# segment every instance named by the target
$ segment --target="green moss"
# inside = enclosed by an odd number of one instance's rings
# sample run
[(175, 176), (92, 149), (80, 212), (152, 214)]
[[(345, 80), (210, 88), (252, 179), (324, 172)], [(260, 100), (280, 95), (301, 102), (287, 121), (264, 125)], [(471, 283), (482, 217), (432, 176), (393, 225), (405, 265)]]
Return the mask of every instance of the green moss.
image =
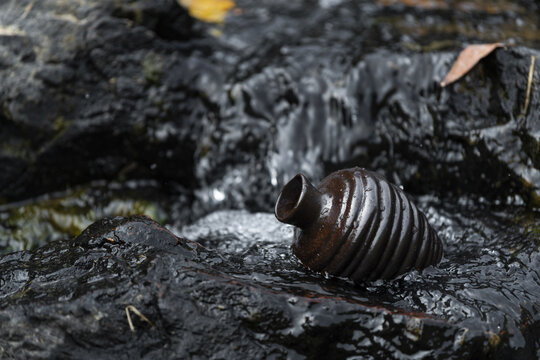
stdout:
[(210, 147), (207, 145), (202, 145), (200, 149), (200, 154), (201, 158), (203, 158), (207, 157), (210, 152)]
[(540, 191), (536, 186), (522, 178), (521, 177), (521, 182), (523, 187), (522, 196), (525, 202), (528, 206), (533, 208), (540, 209), (540, 195), (539, 191)]
[(524, 234), (526, 235), (530, 235), (534, 238), (540, 240), (540, 224), (536, 223), (529, 223), (524, 226)]
[(53, 122), (53, 130), (54, 128), (55, 132), (60, 133), (64, 132), (67, 128), (69, 126), (70, 122), (65, 120), (64, 116), (58, 116)]
[(163, 72), (163, 61), (162, 57), (158, 54), (151, 52), (146, 55), (143, 61), (142, 66), (144, 77), (149, 84), (154, 85), (158, 85), (160, 84)]
[(540, 40), (540, 32), (538, 32), (535, 25), (538, 21), (537, 17), (533, 12), (524, 13), (523, 18), (525, 25), (512, 22), (507, 22), (503, 24), (495, 24), (491, 25), (487, 24), (480, 28), (473, 23), (464, 23), (450, 18), (446, 21), (442, 21), (431, 23), (420, 21), (411, 22), (401, 15), (378, 16), (373, 19), (375, 23), (380, 26), (390, 26), (399, 32), (408, 34), (411, 37), (426, 40), (437, 37), (439, 39), (445, 36), (455, 39), (457, 34), (467, 38), (481, 40), (486, 43), (501, 42), (501, 34), (504, 34), (504, 38), (517, 38), (527, 42), (534, 42)]
[(515, 215), (512, 221), (516, 224), (523, 228), (523, 234), (527, 236), (531, 236), (533, 240), (540, 241), (540, 225), (539, 216), (538, 212), (534, 211), (522, 211)]
[(53, 198), (46, 198), (23, 204), (4, 205), (0, 212), (0, 252), (29, 249), (53, 240), (77, 236), (83, 230), (98, 219), (108, 216), (129, 216), (137, 214), (143, 214), (163, 223), (166, 219), (165, 211), (150, 200), (133, 197), (120, 193), (95, 191), (95, 189), (80, 188), (69, 192), (61, 196)]
[(494, 333), (490, 336), (489, 340), (489, 344), (491, 348), (495, 348), (499, 345), (500, 341), (500, 337), (496, 334)]
[(428, 52), (441, 51), (449, 49), (453, 49), (459, 46), (458, 42), (454, 40), (437, 40), (425, 45), (423, 45), (413, 42), (405, 42), (404, 45), (407, 49), (418, 52)]
[(3, 141), (1, 146), (1, 150), (4, 155), (7, 155), (12, 157), (26, 160), (31, 159), (32, 155), (30, 150), (31, 148), (31, 144), (30, 140), (23, 140), (19, 139), (18, 141), (10, 141), (12, 140)]

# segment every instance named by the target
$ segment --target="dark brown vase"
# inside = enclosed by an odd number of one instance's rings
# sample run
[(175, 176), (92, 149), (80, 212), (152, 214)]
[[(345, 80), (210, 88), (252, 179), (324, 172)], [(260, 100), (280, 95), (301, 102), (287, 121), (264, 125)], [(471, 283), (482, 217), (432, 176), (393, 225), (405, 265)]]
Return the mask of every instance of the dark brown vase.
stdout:
[(350, 278), (356, 282), (367, 280), (393, 278), (412, 269), (421, 269), (439, 262), (443, 254), (443, 245), (436, 233), (428, 223), (426, 218), (407, 197), (400, 188), (390, 183), (381, 175), (359, 168), (352, 168), (335, 172), (326, 177), (317, 188), (311, 185), (304, 175), (298, 174), (283, 188), (276, 204), (275, 215), (279, 221), (296, 226), (295, 237), (292, 247), (294, 253), (304, 265), (315, 271)]

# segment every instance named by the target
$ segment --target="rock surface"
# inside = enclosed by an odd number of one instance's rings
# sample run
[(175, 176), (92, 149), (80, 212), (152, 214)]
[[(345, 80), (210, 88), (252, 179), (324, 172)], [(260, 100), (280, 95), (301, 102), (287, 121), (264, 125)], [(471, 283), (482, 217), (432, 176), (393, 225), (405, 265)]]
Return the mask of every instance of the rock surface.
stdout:
[[(181, 39), (197, 37), (187, 13), (173, 1), (146, 1), (134, 2), (95, 1), (71, 2), (48, 0), (44, 1), (4, 1), (0, 6), (0, 80), (3, 84), (0, 94), (0, 165), (4, 170), (0, 176), (0, 197), (8, 199), (24, 198), (96, 179), (157, 178), (189, 184), (193, 181), (193, 156), (200, 131), (199, 118), (206, 110), (204, 100), (190, 84), (188, 67)], [(174, 74), (162, 80), (162, 74)], [(168, 85), (156, 86), (164, 81)]]
[[(458, 83), (443, 89), (438, 86), (464, 42), (492, 41), (499, 23), (508, 17), (520, 19), (520, 30), (506, 29), (509, 34), (524, 34), (513, 41), (536, 47), (540, 40), (531, 35), (539, 22), (534, 13), (535, 4), (500, 4), (497, 12), (479, 5), (471, 11), (439, 5), (432, 9), (400, 6), (399, 1), (361, 2), (322, 2), (318, 5), (240, 1), (217, 36), (209, 35), (208, 26), (192, 20), (174, 0), (118, 2), (111, 0), (68, 2), (57, 0), (35, 2), (12, 0), (0, 4), (0, 108), (0, 199), (20, 199), (96, 179), (128, 179), (151, 178), (180, 184), (195, 191), (201, 208), (238, 207), (269, 211), (278, 187), (300, 170), (319, 180), (333, 169), (353, 164), (376, 170), (415, 193), (437, 192), (441, 195), (469, 194), (504, 203), (521, 203), (537, 207), (540, 203), (540, 145), (539, 91), (532, 91), (527, 113), (523, 113), (531, 56), (539, 57), (539, 51), (523, 47), (509, 47), (497, 50)], [(451, 42), (446, 28), (432, 25), (460, 23)], [(466, 32), (467, 26), (480, 24), (494, 32)], [(212, 195), (215, 189), (226, 195), (225, 203)], [(540, 61), (536, 61), (533, 79), (539, 78)], [(396, 21), (407, 16), (412, 23)]]
[[(428, 268), (423, 273), (413, 272), (396, 281), (367, 282), (360, 288), (343, 279), (326, 278), (304, 269), (288, 250), (293, 228), (277, 222), (271, 214), (253, 214), (235, 211), (217, 212), (181, 230), (182, 235), (198, 240), (200, 244), (175, 236), (147, 217), (105, 219), (92, 225), (74, 240), (55, 241), (32, 252), (17, 252), (0, 259), (0, 320), (0, 356), (19, 358), (210, 358), (214, 359), (255, 358), (344, 358), (351, 355), (368, 358), (521, 359), (539, 356), (538, 333), (540, 326), (537, 299), (540, 294), (538, 242), (528, 233), (509, 238), (499, 235), (500, 229), (517, 228), (477, 211), (474, 221), (453, 214), (459, 206), (436, 210), (427, 198), (422, 203), (447, 244), (447, 256), (438, 268)], [(125, 311), (131, 305), (147, 318), (148, 323), (129, 308), (135, 331), (131, 331)]]
[[(0, 357), (15, 358), (339, 358), (540, 359), (540, 258), (538, 248), (540, 240), (540, 93), (536, 88), (540, 73), (540, 11), (535, 1), (500, 1), (495, 8), (484, 2), (417, 2), (393, 0), (363, 1), (238, 1), (222, 25), (205, 24), (194, 19), (174, 0), (40, 0), (0, 1), (0, 253)], [(300, 170), (315, 182), (336, 168), (362, 166), (381, 173), (413, 195), (445, 243), (445, 257), (439, 267), (411, 273), (395, 281), (367, 283), (359, 287), (343, 279), (327, 278), (306, 271), (290, 253), (291, 228), (278, 224), (270, 213), (281, 185)], [(495, 51), (458, 82), (442, 89), (439, 84), (465, 43), (507, 41), (508, 46)], [(126, 215), (145, 212), (163, 220), (180, 238), (145, 217), (100, 220), (73, 240), (68, 240), (93, 219), (113, 213)], [(524, 112), (531, 58), (536, 57), (529, 106)], [(215, 210), (236, 208), (267, 212), (262, 214)], [(53, 239), (61, 239), (28, 251), (8, 252), (45, 243)], [(134, 324), (131, 332), (126, 308)]]

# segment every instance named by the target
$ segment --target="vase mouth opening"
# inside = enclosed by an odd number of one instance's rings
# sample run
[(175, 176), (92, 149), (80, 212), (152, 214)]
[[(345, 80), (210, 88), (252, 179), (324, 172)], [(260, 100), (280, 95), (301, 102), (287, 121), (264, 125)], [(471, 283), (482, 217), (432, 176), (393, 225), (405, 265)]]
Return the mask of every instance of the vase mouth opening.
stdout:
[(292, 218), (305, 192), (304, 189), (306, 187), (306, 183), (303, 174), (297, 174), (294, 178), (289, 181), (283, 188), (276, 203), (275, 214), (279, 221), (287, 223), (290, 218)]

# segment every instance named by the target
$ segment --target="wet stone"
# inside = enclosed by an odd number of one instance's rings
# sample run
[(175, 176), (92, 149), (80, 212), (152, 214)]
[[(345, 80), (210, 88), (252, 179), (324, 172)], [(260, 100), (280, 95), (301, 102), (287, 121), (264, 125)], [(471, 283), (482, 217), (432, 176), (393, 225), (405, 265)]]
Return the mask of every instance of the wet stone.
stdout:
[[(0, 0), (0, 352), (0, 358), (343, 358), (540, 359), (539, 252), (540, 220), (540, 98), (537, 89), (540, 65), (539, 7), (535, 1), (455, 2), (367, 1), (238, 1), (219, 26), (196, 20), (175, 0), (79, 0)], [(360, 166), (380, 173), (412, 195), (446, 245), (441, 264), (391, 281), (374, 281), (357, 286), (344, 279), (326, 277), (306, 270), (291, 254), (292, 228), (277, 223), (271, 213), (281, 186), (300, 171), (316, 182), (337, 168)], [(442, 89), (439, 84), (465, 44), (505, 41), (507, 46), (494, 51), (459, 81)], [(112, 214), (131, 215), (139, 212), (150, 215), (179, 235), (175, 236), (157, 223), (142, 217), (99, 220), (78, 236), (93, 221)], [(525, 110), (529, 70), (535, 58), (529, 105)]]
[[(538, 91), (531, 91), (528, 111), (524, 111), (531, 57), (539, 58), (538, 15), (536, 2), (501, 3), (495, 8), (482, 4), (448, 7), (439, 2), (432, 7), (393, 1), (322, 1), (314, 3), (252, 2), (240, 0), (221, 28), (195, 20), (174, 0), (120, 2), (109, 0), (83, 1), (66, 5), (63, 1), (53, 0), (38, 3), (9, 1), (0, 4), (0, 106), (0, 188), (0, 201), (20, 200), (96, 180), (151, 179), (178, 184), (193, 191), (196, 211), (202, 213), (225, 208), (246, 208), (253, 211), (270, 211), (278, 188), (301, 170), (316, 181), (336, 169), (356, 165), (375, 170), (416, 194), (435, 193), (440, 196), (476, 195), (492, 202), (540, 206), (539, 131)], [(466, 77), (444, 89), (438, 86), (464, 44), (497, 41), (515, 39), (480, 62)], [(227, 195), (223, 200), (211, 199), (215, 189)], [(533, 79), (538, 79), (539, 60), (533, 68)]]
[[(239, 358), (245, 356), (260, 358), (306, 358), (362, 356), (366, 358), (398, 358), (402, 357), (474, 359), (534, 358), (537, 354), (540, 319), (536, 301), (540, 293), (538, 237), (519, 231), (519, 227), (478, 209), (473, 220), (456, 214), (459, 204), (443, 205), (430, 198), (421, 198), (419, 203), (447, 246), (441, 266), (407, 274), (397, 280), (368, 282), (356, 285), (345, 279), (326, 277), (306, 270), (291, 253), (292, 227), (278, 223), (273, 214), (224, 211), (213, 213), (193, 224), (177, 230), (179, 238), (147, 217), (104, 219), (93, 224), (75, 239), (56, 241), (30, 252), (17, 252), (0, 257), (0, 316), (3, 325), (0, 330), (1, 356), (20, 358), (48, 358), (62, 356), (82, 358), (163, 357)], [(147, 317), (147, 322), (129, 308), (134, 331), (130, 327), (126, 314), (129, 305)]]

